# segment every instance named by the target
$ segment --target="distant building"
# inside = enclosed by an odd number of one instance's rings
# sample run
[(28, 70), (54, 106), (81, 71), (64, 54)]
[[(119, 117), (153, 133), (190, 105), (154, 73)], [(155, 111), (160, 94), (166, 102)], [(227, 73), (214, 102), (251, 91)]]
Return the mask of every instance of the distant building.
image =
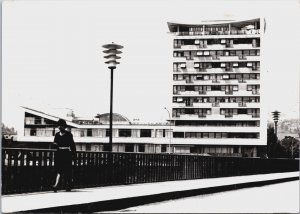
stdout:
[[(198, 154), (206, 154), (224, 156), (246, 156), (256, 157), (259, 147), (267, 145), (266, 135), (267, 127), (267, 121), (263, 103), (263, 76), (265, 71), (261, 63), (261, 38), (264, 26), (261, 19), (253, 19), (242, 21), (217, 21), (192, 24), (168, 23), (169, 29), (174, 38), (173, 49), (173, 74), (172, 117), (169, 124), (143, 124), (133, 123), (122, 115), (114, 113), (113, 118), (113, 151), (122, 152), (143, 152), (152, 153), (169, 152), (169, 143), (171, 153)], [(93, 151), (105, 151), (109, 138), (109, 114), (99, 114), (92, 118), (78, 118), (71, 109), (66, 115), (68, 127), (73, 134), (78, 150)], [(56, 122), (62, 116), (57, 116), (25, 107), (23, 107), (24, 115), (23, 125), (18, 137), (20, 142), (47, 147), (53, 140), (54, 135), (57, 131)]]
[[(155, 153), (168, 152), (168, 146), (171, 133), (170, 127), (167, 123), (163, 124), (133, 124), (124, 116), (115, 113), (113, 116), (113, 151), (118, 152), (138, 152)], [(73, 134), (77, 149), (77, 150), (88, 151), (106, 151), (106, 146), (109, 141), (109, 114), (99, 114), (92, 119), (75, 117), (74, 112), (71, 119), (70, 114), (65, 117), (69, 130)], [(24, 114), (23, 122), (24, 120), (23, 128), (19, 132), (18, 139), (19, 143), (26, 143), (31, 147), (48, 148), (53, 141), (55, 133), (59, 131), (57, 127), (56, 123), (60, 117), (25, 107), (22, 107)], [(180, 145), (176, 146), (172, 145), (172, 149), (174, 146), (176, 152), (181, 152)], [(190, 151), (184, 151), (187, 153)]]
[(173, 142), (177, 144), (183, 144), (190, 148), (191, 152), (198, 153), (234, 153), (245, 154), (256, 157), (258, 146), (266, 145), (266, 120), (261, 97), (263, 91), (261, 86), (264, 71), (261, 65), (261, 35), (263, 31), (263, 26), (260, 19), (241, 21), (216, 21), (193, 24), (168, 23), (169, 29), (173, 36), (173, 106), (172, 110)]

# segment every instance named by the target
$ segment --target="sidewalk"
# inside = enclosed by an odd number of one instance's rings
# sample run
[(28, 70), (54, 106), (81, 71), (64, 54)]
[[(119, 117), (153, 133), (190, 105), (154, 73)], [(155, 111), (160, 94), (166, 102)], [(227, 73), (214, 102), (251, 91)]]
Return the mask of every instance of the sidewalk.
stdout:
[(257, 186), (299, 179), (299, 172), (289, 172), (287, 173), (280, 173), (257, 175), (203, 179), (190, 180), (172, 181), (152, 183), (135, 184), (129, 185), (110, 186), (95, 188), (75, 189), (70, 192), (61, 191), (56, 193), (52, 192), (32, 193), (27, 194), (9, 195), (2, 196), (2, 213), (11, 213), (23, 211), (39, 212), (73, 212), (77, 211), (86, 212), (112, 210), (116, 210), (138, 205), (187, 196), (224, 191), (229, 190), (253, 186)]

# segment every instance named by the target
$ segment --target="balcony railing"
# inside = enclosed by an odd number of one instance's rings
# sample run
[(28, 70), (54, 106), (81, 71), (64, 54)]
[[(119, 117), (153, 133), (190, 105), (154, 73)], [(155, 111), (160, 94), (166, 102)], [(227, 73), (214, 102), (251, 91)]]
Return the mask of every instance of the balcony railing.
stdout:
[(252, 90), (252, 94), (255, 95), (259, 95), (260, 94), (259, 90), (255, 89), (257, 90)]
[[(111, 152), (77, 152), (75, 160), (73, 164), (74, 188), (87, 188), (114, 185), (120, 185), (140, 183), (145, 183), (180, 180), (222, 177), (272, 173), (298, 171), (299, 169), (299, 161), (286, 159), (270, 159), (250, 158), (201, 156), (193, 155), (165, 154), (117, 153)], [(55, 150), (20, 149), (2, 148), (2, 194), (11, 194), (32, 192), (45, 191), (51, 190), (51, 186), (54, 182), (55, 176), (55, 171), (53, 163)]]
[(201, 95), (205, 95), (206, 93), (206, 91), (199, 91), (198, 93)]
[(246, 34), (251, 35), (260, 34), (260, 30), (258, 29), (253, 29), (251, 30), (241, 30), (221, 31), (191, 31), (175, 32), (176, 35), (181, 36), (186, 36), (205, 35), (248, 35)]
[(246, 83), (246, 80), (242, 79), (238, 79), (238, 82), (241, 83)]
[(213, 102), (212, 105), (212, 107), (219, 107), (220, 105), (220, 103), (218, 102)]
[(217, 79), (212, 79), (212, 83), (219, 83), (221, 82)]
[(240, 107), (246, 107), (247, 106), (245, 102), (239, 102), (238, 105)]
[(260, 116), (260, 114), (252, 114), (252, 118), (259, 118)]
[(240, 55), (239, 57), (238, 55), (239, 60), (246, 60), (248, 58), (244, 55)]
[(189, 79), (186, 79), (186, 83), (193, 83), (193, 80)]
[(228, 95), (232, 95), (233, 93), (233, 91), (225, 91), (225, 94)]
[(220, 56), (214, 55), (212, 56), (212, 60), (220, 60)]

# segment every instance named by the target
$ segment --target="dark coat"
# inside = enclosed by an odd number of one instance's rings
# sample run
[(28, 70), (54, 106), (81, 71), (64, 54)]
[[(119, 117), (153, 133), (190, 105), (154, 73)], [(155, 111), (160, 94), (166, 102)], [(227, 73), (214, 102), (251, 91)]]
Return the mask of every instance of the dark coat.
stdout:
[[(54, 164), (55, 168), (58, 173), (66, 172), (67, 170), (71, 170), (72, 164), (72, 159), (75, 159), (76, 153), (76, 149), (72, 134), (70, 132), (66, 131), (64, 135), (60, 135), (60, 132), (56, 133), (54, 140), (54, 144), (57, 150), (55, 154)], [(62, 148), (64, 147), (69, 147), (67, 148)]]

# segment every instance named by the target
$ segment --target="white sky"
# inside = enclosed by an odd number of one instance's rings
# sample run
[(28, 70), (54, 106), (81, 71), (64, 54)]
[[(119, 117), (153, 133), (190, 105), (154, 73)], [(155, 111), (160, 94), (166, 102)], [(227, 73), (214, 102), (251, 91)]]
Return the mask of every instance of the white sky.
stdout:
[(143, 121), (163, 121), (169, 118), (164, 106), (171, 110), (172, 76), (172, 53), (173, 37), (168, 32), (167, 22), (195, 23), (205, 20), (228, 19), (250, 19), (265, 16), (267, 23), (266, 43), (261, 45), (265, 47), (265, 61), (268, 71), (265, 76), (265, 81), (267, 99), (265, 104), (268, 112), (280, 110), (285, 118), (298, 118), (299, 112), (299, 40), (300, 36), (299, 29), (300, 12), (299, 1), (285, 1), (281, 0), (273, 1), (198, 1), (168, 0), (162, 1), (152, 0), (113, 0), (87, 1), (82, 0), (72, 1), (68, 0), (42, 1), (17, 0), (17, 1), (3, 1), (2, 38), (2, 120), (7, 125), (12, 126), (22, 119), (16, 113), (19, 105), (23, 105), (42, 110), (54, 107), (64, 107), (74, 109), (75, 115), (91, 117), (99, 113), (109, 112), (109, 70), (104, 62), (102, 44), (114, 42), (124, 46), (121, 63), (115, 71), (114, 80), (114, 112), (122, 114), (130, 119), (139, 118)]

